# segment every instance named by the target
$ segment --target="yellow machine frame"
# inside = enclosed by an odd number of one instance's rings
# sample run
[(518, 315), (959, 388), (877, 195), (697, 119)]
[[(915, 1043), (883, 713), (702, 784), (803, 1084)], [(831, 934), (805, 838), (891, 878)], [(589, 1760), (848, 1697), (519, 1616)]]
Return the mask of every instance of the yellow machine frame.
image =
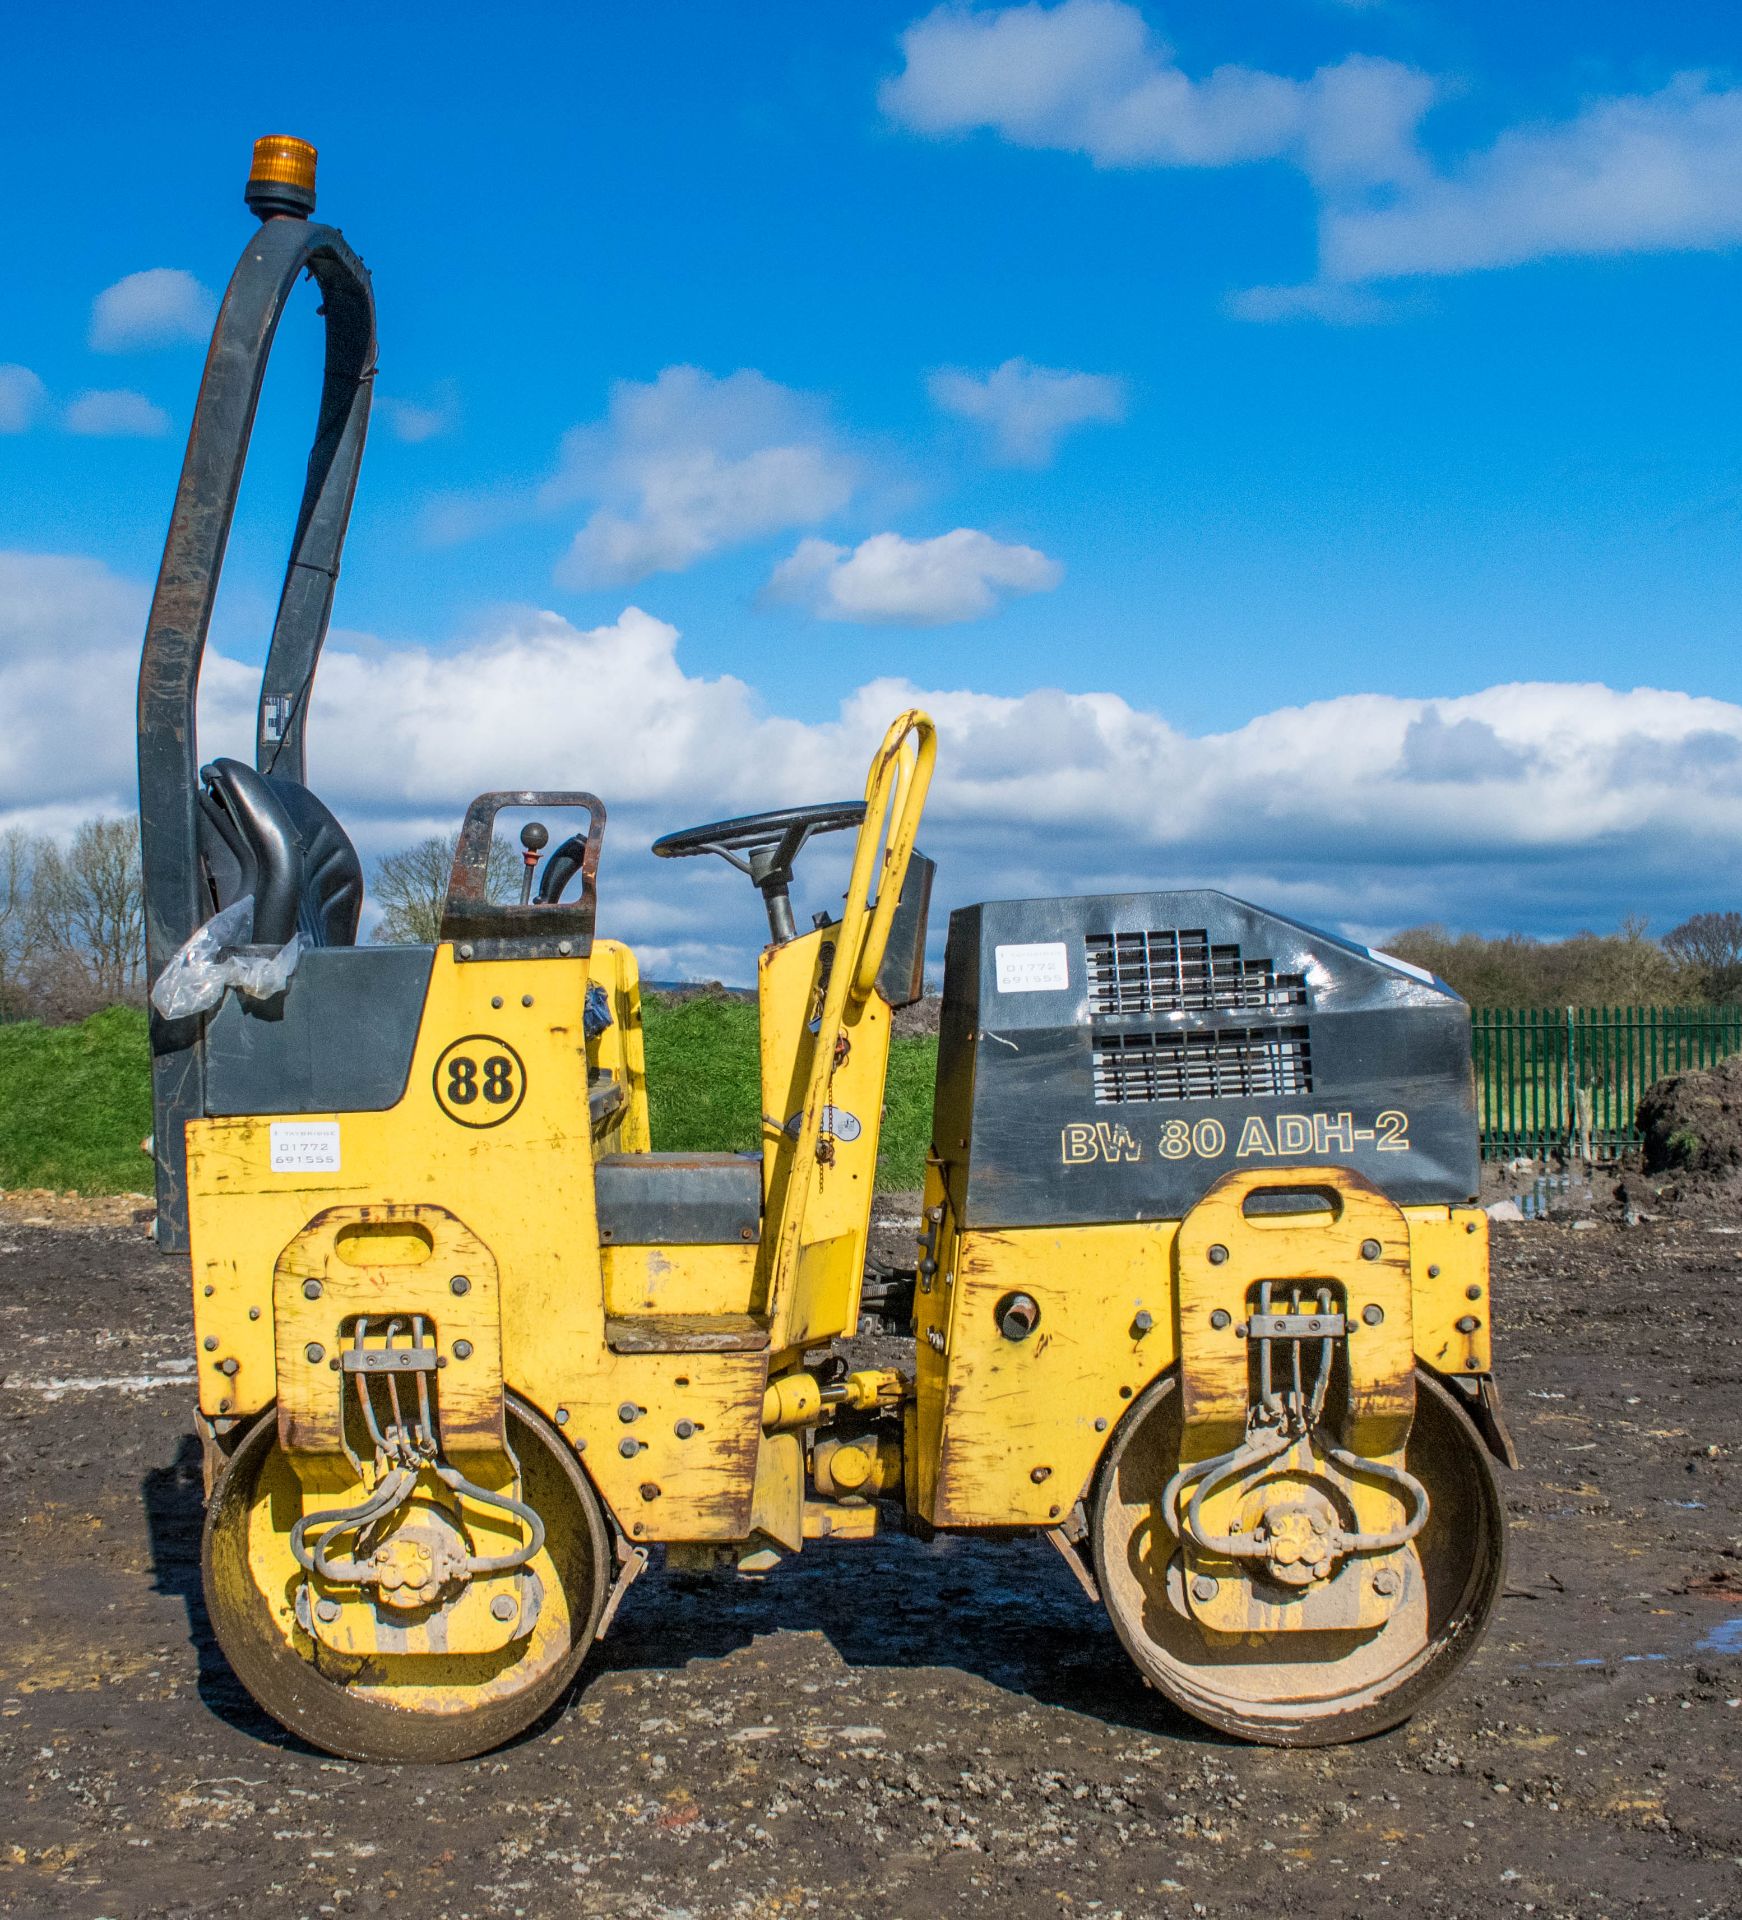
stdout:
[[(620, 1530), (632, 1541), (799, 1548), (806, 1536), (871, 1533), (876, 1506), (807, 1491), (800, 1432), (823, 1404), (801, 1357), (856, 1327), (892, 1016), (874, 983), (931, 776), (936, 735), (928, 716), (909, 712), (895, 722), (872, 767), (842, 922), (764, 951), (759, 968), (767, 1226), (759, 1243), (671, 1247), (601, 1244), (594, 1209), (593, 1156), (650, 1145), (637, 968), (627, 947), (600, 939), (588, 958), (460, 962), (451, 944), (438, 948), (404, 1099), (386, 1112), (335, 1114), (339, 1164), (323, 1171), (274, 1172), (271, 1119), (201, 1119), (187, 1128), (200, 1410), (213, 1434), (277, 1404), (282, 1441), (325, 1495), (348, 1486), (335, 1438), (309, 1444), (299, 1408), (331, 1391), (327, 1367), (348, 1320), (386, 1307), (426, 1312), (445, 1348), (443, 1426), (454, 1446), (475, 1398), (499, 1415), (505, 1388), (547, 1415), (571, 1442)], [(910, 1390), (877, 1381), (866, 1404), (911, 1399), (906, 1477), (915, 1515), (937, 1528), (1054, 1527), (1082, 1500), (1112, 1428), (1133, 1398), (1186, 1355), (1195, 1445), (1210, 1450), (1247, 1404), (1243, 1350), (1194, 1351), (1211, 1311), (1241, 1318), (1248, 1275), (1325, 1272), (1327, 1213), (1253, 1225), (1239, 1211), (1246, 1191), (1287, 1181), (1342, 1196), (1361, 1238), (1382, 1209), (1391, 1302), (1383, 1339), (1358, 1346), (1378, 1391), (1400, 1392), (1415, 1363), (1479, 1377), (1490, 1372), (1486, 1217), (1477, 1208), (1394, 1208), (1336, 1166), (1229, 1176), (1184, 1221), (958, 1234), (935, 1160), (925, 1189), (926, 1241), (916, 1300), (916, 1377)], [(484, 1134), (454, 1124), (431, 1092), (436, 1066), (458, 1038), (497, 1035), (523, 1064), (523, 1098), (510, 1120)], [(992, 1307), (1014, 1289), (1044, 1304), (1046, 1333), (1017, 1345), (1000, 1336)], [(615, 1072), (629, 1097), (597, 1139), (585, 1100), (589, 1069)], [(615, 1018), (602, 1035), (582, 1038), (588, 983), (604, 986)], [(464, 1255), (403, 1225), (434, 1211), (467, 1241)], [(319, 1301), (304, 1299), (311, 1233), (327, 1252)], [(1190, 1257), (1197, 1241), (1236, 1249), (1220, 1268)], [(863, 1117), (852, 1139), (829, 1131), (835, 1109)], [(446, 1291), (457, 1262), (474, 1282), (463, 1300)]]

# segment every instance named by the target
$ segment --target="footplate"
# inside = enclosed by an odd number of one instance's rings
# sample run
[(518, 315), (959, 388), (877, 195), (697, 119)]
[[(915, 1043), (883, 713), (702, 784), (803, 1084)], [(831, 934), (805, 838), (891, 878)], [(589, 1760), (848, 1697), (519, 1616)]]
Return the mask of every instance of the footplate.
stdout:
[(1414, 1541), (1427, 1519), (1427, 1495), (1403, 1466), (1415, 1401), (1410, 1230), (1404, 1214), (1365, 1179), (1340, 1167), (1235, 1172), (1216, 1184), (1182, 1222), (1176, 1245), (1183, 1426), (1178, 1470), (1163, 1499), (1163, 1514), (1177, 1545), (1166, 1579), (1171, 1604), (1201, 1627), (1220, 1634), (1373, 1630), (1412, 1612), (1426, 1625), (1425, 1593)]

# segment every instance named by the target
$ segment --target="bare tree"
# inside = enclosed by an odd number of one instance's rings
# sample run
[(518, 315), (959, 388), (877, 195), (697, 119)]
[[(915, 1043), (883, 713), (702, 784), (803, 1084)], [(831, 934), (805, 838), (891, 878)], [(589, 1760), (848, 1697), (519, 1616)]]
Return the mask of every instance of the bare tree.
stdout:
[(97, 1007), (137, 999), (142, 991), (144, 967), (143, 888), (137, 820), (109, 818), (82, 822), (65, 852), (49, 840), (37, 845), (30, 881), (28, 922), (33, 972), (46, 967), (61, 976), (59, 999), (76, 983), (85, 989), (81, 996)]
[(1664, 936), (1661, 945), (1674, 961), (1698, 976), (1703, 997), (1716, 1001), (1732, 999), (1742, 992), (1742, 911), (1707, 911), (1690, 917)]
[(1645, 918), (1632, 915), (1613, 934), (1577, 933), (1563, 940), (1540, 940), (1514, 933), (1492, 938), (1467, 933), (1454, 935), (1438, 925), (1405, 930), (1385, 943), (1388, 950), (1440, 975), (1475, 1007), (1516, 1007), (1680, 1004), (1698, 996), (1696, 977), (1647, 933)]
[(1613, 936), (1582, 932), (1544, 947), (1550, 1003), (1573, 1005), (1671, 1005), (1689, 1000), (1691, 983), (1649, 933), (1645, 915), (1629, 915)]
[[(377, 859), (371, 879), (371, 894), (382, 914), (370, 938), (379, 943), (434, 944), (438, 938), (440, 921), (458, 842), (458, 834), (447, 836), (432, 836), (410, 847)], [(519, 855), (501, 838), (492, 841), (487, 872), (488, 896), (494, 900), (518, 899), (523, 864)]]
[(10, 1017), (21, 1011), (26, 959), (30, 951), (29, 928), (30, 880), (36, 845), (24, 830), (15, 826), (0, 833), (0, 1018)]

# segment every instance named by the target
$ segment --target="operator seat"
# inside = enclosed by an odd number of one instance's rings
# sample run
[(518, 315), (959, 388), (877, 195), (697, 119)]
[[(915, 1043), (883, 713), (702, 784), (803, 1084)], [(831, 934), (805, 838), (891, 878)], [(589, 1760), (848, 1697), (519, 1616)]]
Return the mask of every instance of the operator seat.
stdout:
[(200, 769), (200, 860), (215, 910), (250, 892), (254, 897), (253, 943), (282, 947), (295, 932), (311, 947), (354, 946), (363, 898), (362, 866), (353, 844), (331, 811), (306, 786), (282, 776), (264, 775), (235, 759), (221, 758)]

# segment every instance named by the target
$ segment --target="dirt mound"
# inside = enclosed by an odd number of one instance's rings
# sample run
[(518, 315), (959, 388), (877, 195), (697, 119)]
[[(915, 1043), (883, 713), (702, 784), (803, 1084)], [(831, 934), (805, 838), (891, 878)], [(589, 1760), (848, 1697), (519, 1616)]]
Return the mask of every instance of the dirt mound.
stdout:
[(698, 1000), (721, 1001), (754, 1001), (757, 997), (755, 988), (731, 988), (716, 980), (685, 982), (668, 982), (646, 981), (641, 982), (643, 993), (673, 1006), (685, 1005)]
[(1653, 1084), (1640, 1102), (1636, 1122), (1643, 1136), (1642, 1160), (1647, 1174), (1684, 1173), (1724, 1176), (1742, 1170), (1742, 1057), (1733, 1057), (1710, 1069), (1686, 1071)]
[(0, 1226), (134, 1226), (148, 1229), (156, 1216), (153, 1196), (141, 1192), (94, 1196), (82, 1195), (74, 1191), (39, 1188), (0, 1191)]
[(930, 994), (907, 1007), (896, 1009), (893, 1018), (893, 1032), (899, 1036), (936, 1036), (939, 1031), (941, 1012), (941, 998), (935, 994)]

